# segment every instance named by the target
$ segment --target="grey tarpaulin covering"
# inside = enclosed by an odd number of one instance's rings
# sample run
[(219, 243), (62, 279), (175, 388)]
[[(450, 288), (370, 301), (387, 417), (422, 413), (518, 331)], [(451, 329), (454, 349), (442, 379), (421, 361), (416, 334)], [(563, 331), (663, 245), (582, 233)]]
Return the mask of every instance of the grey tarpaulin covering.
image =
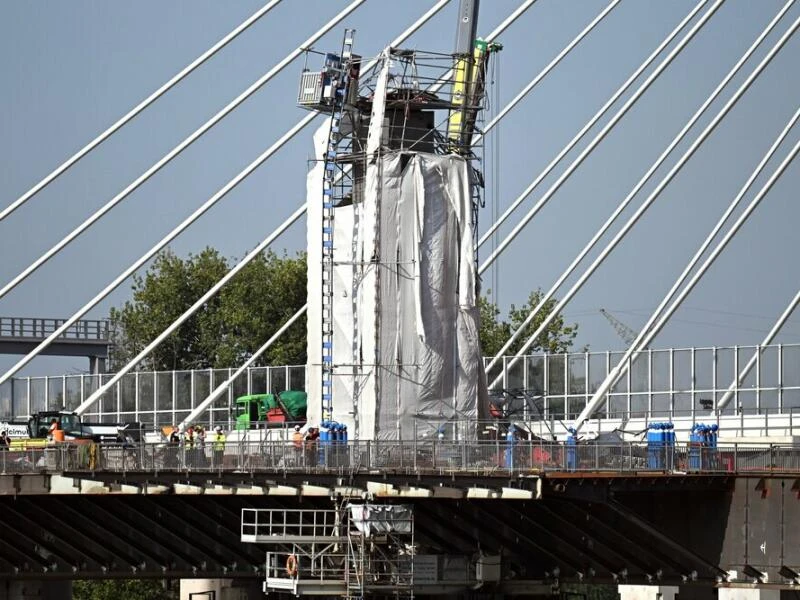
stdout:
[(416, 424), (418, 430), (427, 423), (434, 429), (447, 420), (476, 419), (478, 399), (486, 390), (479, 384), (485, 380), (478, 345), (478, 311), (476, 306), (474, 254), (472, 248), (470, 181), (469, 166), (465, 159), (453, 155), (395, 152), (381, 158), (380, 257), (377, 292), (380, 365), (377, 370), (377, 408), (376, 439), (412, 438)]
[(413, 510), (411, 506), (407, 505), (349, 504), (350, 521), (366, 538), (376, 534), (387, 534), (391, 533), (404, 534), (412, 534)]
[[(478, 344), (478, 317), (471, 209), (471, 172), (468, 162), (460, 156), (389, 150), (382, 144), (385, 91), (389, 60), (385, 61), (376, 85), (367, 144), (367, 164), (363, 198), (348, 207), (336, 207), (334, 225), (334, 337), (333, 358), (336, 369), (333, 391), (333, 419), (348, 426), (351, 439), (410, 439), (427, 427), (433, 430), (450, 420), (476, 419), (479, 406), (487, 406), (486, 382)], [(313, 420), (321, 414), (320, 364), (321, 360), (321, 214), (322, 166), (319, 162), (309, 174), (307, 185), (308, 213), (308, 415)], [(316, 157), (325, 152), (328, 124), (323, 124), (314, 136)]]

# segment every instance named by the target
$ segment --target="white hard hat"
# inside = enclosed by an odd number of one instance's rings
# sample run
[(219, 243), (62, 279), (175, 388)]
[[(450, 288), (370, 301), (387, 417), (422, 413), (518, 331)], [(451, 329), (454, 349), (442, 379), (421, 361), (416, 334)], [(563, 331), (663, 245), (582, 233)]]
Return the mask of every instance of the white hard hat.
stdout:
[(222, 431), (222, 427), (218, 425), (215, 427), (215, 431), (220, 432)]
[(300, 425), (295, 425), (294, 430), (296, 431), (300, 431), (301, 428)]

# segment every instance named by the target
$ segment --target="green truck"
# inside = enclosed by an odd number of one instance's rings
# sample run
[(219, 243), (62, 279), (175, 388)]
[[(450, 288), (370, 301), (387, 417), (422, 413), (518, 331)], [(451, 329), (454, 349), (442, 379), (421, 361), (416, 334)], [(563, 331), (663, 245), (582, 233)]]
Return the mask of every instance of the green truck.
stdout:
[(304, 391), (287, 390), (282, 392), (273, 394), (258, 394), (241, 396), (236, 399), (237, 410), (236, 427), (237, 431), (245, 431), (251, 429), (255, 423), (262, 423), (269, 427), (283, 427), (289, 424), (305, 424), (306, 420), (307, 400), (307, 395)]

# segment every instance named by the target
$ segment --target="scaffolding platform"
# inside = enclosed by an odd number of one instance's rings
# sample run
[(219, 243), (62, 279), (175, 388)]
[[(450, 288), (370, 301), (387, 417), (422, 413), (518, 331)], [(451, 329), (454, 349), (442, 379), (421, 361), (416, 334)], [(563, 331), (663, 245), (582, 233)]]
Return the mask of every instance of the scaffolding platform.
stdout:
[(347, 541), (347, 535), (342, 535), (338, 512), (333, 510), (285, 509), (242, 509), (241, 541), (248, 543), (271, 544), (302, 544), (311, 543), (326, 544), (343, 543)]
[(365, 593), (388, 592), (396, 596), (413, 595), (414, 532), (412, 507), (408, 505), (355, 503), (343, 502), (334, 509), (242, 509), (241, 541), (251, 543), (268, 544), (270, 548), (266, 555), (266, 575), (263, 585), (264, 592), (275, 591), (292, 593), (296, 595), (317, 595), (363, 597)]

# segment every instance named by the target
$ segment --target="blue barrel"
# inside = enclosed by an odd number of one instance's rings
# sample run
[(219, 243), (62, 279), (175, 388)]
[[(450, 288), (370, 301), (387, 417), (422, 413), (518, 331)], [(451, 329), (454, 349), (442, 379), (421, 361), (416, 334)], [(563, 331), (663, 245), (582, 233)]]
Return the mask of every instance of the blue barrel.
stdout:
[(667, 426), (665, 445), (665, 459), (666, 461), (665, 468), (669, 470), (674, 469), (675, 445), (675, 439), (674, 424), (670, 422), (666, 424)]
[(328, 447), (331, 442), (331, 427), (333, 423), (327, 420), (320, 423), (320, 431), (318, 441), (318, 465), (327, 466), (327, 461)]
[(704, 442), (705, 432), (704, 434), (705, 426), (701, 424), (694, 424), (690, 431), (688, 466), (690, 470), (700, 470), (702, 465), (702, 450)]
[(573, 428), (569, 428), (568, 431), (570, 435), (567, 437), (566, 446), (566, 465), (568, 470), (573, 470), (577, 469), (577, 431)]
[(512, 470), (514, 466), (514, 458), (515, 446), (517, 442), (516, 429), (514, 425), (511, 425), (506, 435), (506, 448), (504, 453), (505, 457), (505, 467)]
[(646, 439), (647, 443), (647, 467), (650, 469), (658, 469), (659, 457), (659, 447), (661, 442), (660, 423), (650, 423), (647, 427)]

